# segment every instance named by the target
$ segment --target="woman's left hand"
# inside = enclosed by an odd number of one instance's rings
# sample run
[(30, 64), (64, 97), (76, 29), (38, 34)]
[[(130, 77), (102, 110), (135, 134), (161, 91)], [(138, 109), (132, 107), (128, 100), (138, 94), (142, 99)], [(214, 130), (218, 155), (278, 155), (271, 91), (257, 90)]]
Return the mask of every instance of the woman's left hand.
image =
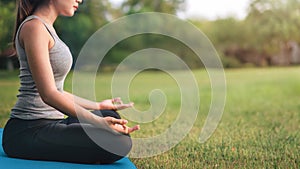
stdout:
[(125, 134), (129, 134), (135, 131), (140, 129), (140, 126), (138, 125), (133, 126), (135, 127), (128, 127), (127, 125), (128, 121), (123, 119), (118, 119), (111, 117), (104, 117), (104, 119), (107, 123), (110, 128), (118, 132)]
[(103, 100), (103, 101), (99, 103), (99, 109), (102, 110), (106, 109), (107, 110), (120, 110), (132, 107), (135, 104), (131, 102), (132, 103), (124, 104), (121, 99), (122, 98), (115, 98), (111, 99)]

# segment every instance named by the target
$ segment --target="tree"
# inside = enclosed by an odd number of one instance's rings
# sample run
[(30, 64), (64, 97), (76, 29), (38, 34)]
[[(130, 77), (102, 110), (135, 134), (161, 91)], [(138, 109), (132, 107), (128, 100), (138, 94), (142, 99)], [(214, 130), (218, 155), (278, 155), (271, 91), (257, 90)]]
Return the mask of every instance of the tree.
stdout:
[(0, 29), (1, 27), (0, 34), (0, 52), (8, 48), (12, 41), (13, 32), (14, 28), (15, 14), (15, 1), (7, 0), (1, 0), (0, 3), (1, 8), (0, 13)]
[(129, 14), (141, 12), (159, 12), (172, 14), (176, 14), (177, 11), (183, 9), (185, 0), (126, 0), (122, 5), (122, 10), (125, 14)]
[(66, 17), (61, 17), (56, 21), (55, 26), (59, 35), (63, 40), (70, 48), (72, 52), (75, 61), (82, 47), (88, 38), (97, 30), (102, 26), (108, 22), (110, 14), (112, 10), (110, 2), (107, 0), (98, 1), (100, 0), (91, 0), (82, 4), (79, 9), (77, 13), (74, 17), (70, 18)]
[[(252, 38), (249, 38), (249, 42), (251, 45), (259, 50), (265, 51), (269, 53), (273, 53), (278, 52), (278, 47), (280, 43), (284, 43), (288, 41), (292, 40), (300, 42), (300, 34), (299, 30), (300, 22), (299, 18), (300, 14), (299, 12), (300, 2), (299, 0), (253, 0), (250, 5), (250, 11), (248, 16), (245, 21), (248, 26), (249, 26), (247, 32)], [(252, 37), (255, 35), (255, 38)]]
[[(185, 56), (190, 54), (191, 52), (185, 47), (177, 41), (171, 38), (166, 37), (161, 35), (149, 34), (145, 34), (141, 35), (137, 35), (129, 38), (119, 43), (108, 53), (109, 59), (104, 59), (103, 62), (105, 64), (117, 64), (123, 60), (127, 56), (133, 53), (133, 52), (147, 48), (154, 47), (165, 49), (173, 52), (184, 57)], [(163, 13), (176, 14), (178, 11), (183, 9), (185, 0), (125, 0), (121, 6), (121, 11), (124, 15), (128, 15), (136, 13), (145, 12), (159, 12)], [(164, 22), (157, 21), (157, 24), (163, 24)], [(135, 22), (131, 24), (137, 24), (137, 20)], [(191, 61), (192, 64), (196, 62)], [(177, 29), (172, 27), (171, 29)]]

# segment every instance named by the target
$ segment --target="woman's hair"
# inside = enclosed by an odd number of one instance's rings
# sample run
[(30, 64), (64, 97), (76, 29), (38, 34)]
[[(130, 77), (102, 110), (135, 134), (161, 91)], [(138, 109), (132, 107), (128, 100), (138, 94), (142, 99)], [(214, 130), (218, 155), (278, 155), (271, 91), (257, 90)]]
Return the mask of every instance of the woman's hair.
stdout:
[(28, 16), (32, 15), (38, 6), (44, 3), (49, 0), (18, 0), (17, 3), (17, 14), (15, 24), (15, 28), (13, 36), (13, 46), (15, 47), (16, 34), (17, 34), (18, 29), (21, 24)]

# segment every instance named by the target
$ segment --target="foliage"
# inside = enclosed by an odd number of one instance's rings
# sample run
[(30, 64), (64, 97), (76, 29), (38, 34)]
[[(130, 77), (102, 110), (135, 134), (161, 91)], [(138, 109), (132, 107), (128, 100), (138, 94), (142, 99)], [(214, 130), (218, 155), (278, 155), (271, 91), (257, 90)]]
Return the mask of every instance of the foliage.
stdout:
[(220, 19), (214, 21), (210, 21), (202, 20), (204, 21), (191, 20), (192, 23), (198, 27), (202, 31), (206, 34), (215, 46), (220, 49), (223, 49), (231, 45), (239, 45), (244, 43), (245, 41), (243, 34), (244, 36), (244, 27), (243, 22), (231, 17), (228, 18)]
[(300, 5), (300, 1), (298, 0), (253, 0), (250, 6), (250, 11), (248, 16), (245, 21), (245, 24), (249, 26), (247, 32), (249, 38), (255, 32), (255, 38), (250, 38), (249, 45), (254, 48), (266, 51), (270, 53), (279, 52), (275, 50), (281, 42), (286, 42), (291, 40), (295, 41), (300, 42), (299, 36), (300, 34), (299, 30), (300, 22), (299, 18), (300, 14), (299, 9)]
[(183, 61), (191, 68), (197, 68), (202, 65), (202, 63), (198, 57), (192, 50), (181, 42), (173, 38), (161, 35), (153, 34), (145, 34), (141, 35), (137, 35), (126, 39), (117, 44), (112, 48), (104, 59), (103, 62), (104, 65), (116, 65), (122, 61), (124, 59), (131, 54), (140, 50), (152, 48), (156, 48), (165, 50), (171, 52), (177, 56), (180, 56)]
[(0, 48), (0, 52), (8, 48), (12, 41), (12, 30), (14, 30), (14, 20), (15, 16), (14, 12), (15, 6), (15, 1), (7, 0), (1, 0), (0, 3), (1, 10), (0, 11)]
[(159, 12), (172, 14), (176, 14), (176, 13), (178, 10), (183, 8), (183, 3), (184, 5), (185, 0), (125, 0), (122, 5), (122, 11), (126, 14), (131, 14), (141, 12)]
[[(186, 60), (188, 65), (191, 65), (191, 67), (197, 67), (199, 62), (195, 61), (195, 56), (190, 55), (194, 55), (188, 48), (183, 46), (182, 44), (175, 40), (161, 35), (147, 34), (145, 35), (139, 35), (131, 37), (122, 41), (113, 47), (107, 55), (103, 61), (103, 65), (116, 65), (122, 61), (125, 57), (136, 51), (148, 48), (158, 48), (165, 49), (176, 54), (180, 56), (185, 60)], [(145, 12), (159, 12), (172, 14), (176, 14), (176, 12), (182, 9), (184, 4), (185, 0), (126, 0), (122, 3), (120, 11), (124, 15), (128, 15), (136, 13)], [(190, 57), (194, 59), (187, 60), (183, 58), (187, 58), (187, 56), (192, 56)]]
[[(193, 20), (191, 21), (205, 33), (213, 43), (220, 54), (222, 56), (227, 49), (238, 49), (250, 51), (253, 53), (252, 57), (257, 57), (257, 55), (271, 59), (273, 56), (278, 55), (284, 50), (282, 46), (287, 46), (288, 42), (295, 42), (300, 43), (300, 33), (298, 29), (300, 25), (299, 15), (300, 16), (299, 8), (300, 6), (300, 0), (251, 0), (249, 6), (248, 16), (243, 20), (239, 20), (233, 17), (224, 18), (220, 18), (214, 21), (200, 20)], [(230, 67), (235, 67), (236, 65), (235, 61), (230, 58), (225, 58), (223, 63)]]
[[(206, 20), (202, 19), (190, 21), (204, 32), (212, 42), (221, 56), (222, 60), (226, 67), (240, 67), (237, 61), (231, 58), (224, 58), (223, 55), (225, 49), (236, 48), (247, 49), (270, 56), (280, 53), (280, 45), (285, 44), (290, 41), (294, 41), (300, 43), (300, 32), (298, 29), (300, 26), (299, 13), (300, 4), (300, 0), (251, 0), (249, 4), (248, 15), (244, 20), (240, 20), (233, 17), (221, 18), (214, 20)], [(99, 0), (90, 0), (83, 3), (76, 15), (72, 19), (61, 17), (55, 24), (56, 29), (62, 40), (66, 42), (70, 48), (75, 59), (78, 55), (81, 48), (88, 38), (98, 29), (112, 20), (122, 16), (140, 12), (145, 12), (154, 11), (175, 14), (179, 11), (184, 10), (185, 0), (124, 0), (120, 8), (117, 9), (112, 6), (109, 0), (97, 1)], [(195, 62), (195, 58), (187, 48), (185, 48), (173, 39), (164, 37), (158, 37), (155, 35), (143, 35), (145, 36), (134, 37), (125, 40), (121, 42), (110, 51), (103, 64), (111, 66), (119, 63), (125, 57), (135, 51), (149, 47), (159, 47), (171, 51), (179, 56), (193, 68), (201, 67), (201, 63)], [(0, 0), (1, 9), (0, 12), (0, 51), (6, 49), (11, 41), (14, 24), (15, 10), (15, 1), (7, 0)]]
[(107, 14), (111, 8), (109, 1), (105, 0), (101, 1), (95, 0), (91, 0), (87, 2), (89, 3), (84, 3), (80, 6), (79, 10), (74, 17), (70, 18), (66, 17), (59, 17), (55, 24), (58, 33), (61, 38), (70, 48), (72, 52), (75, 61), (82, 47), (88, 38), (100, 27), (108, 22)]

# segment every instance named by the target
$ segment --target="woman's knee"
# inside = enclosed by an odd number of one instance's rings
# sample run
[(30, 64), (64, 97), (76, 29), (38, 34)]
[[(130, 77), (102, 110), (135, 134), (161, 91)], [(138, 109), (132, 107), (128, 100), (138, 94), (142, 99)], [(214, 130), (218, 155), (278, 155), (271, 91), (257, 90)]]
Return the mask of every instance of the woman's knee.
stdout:
[[(103, 147), (99, 149), (100, 151), (99, 153), (103, 155), (101, 156), (95, 156), (97, 157), (101, 157), (101, 159), (96, 160), (96, 163), (107, 164), (113, 163), (127, 156), (131, 150), (132, 148), (132, 141), (130, 137), (125, 135), (121, 137), (123, 138), (118, 138), (118, 145), (116, 145), (113, 147)], [(105, 153), (106, 151), (105, 155), (102, 154), (104, 150)]]

